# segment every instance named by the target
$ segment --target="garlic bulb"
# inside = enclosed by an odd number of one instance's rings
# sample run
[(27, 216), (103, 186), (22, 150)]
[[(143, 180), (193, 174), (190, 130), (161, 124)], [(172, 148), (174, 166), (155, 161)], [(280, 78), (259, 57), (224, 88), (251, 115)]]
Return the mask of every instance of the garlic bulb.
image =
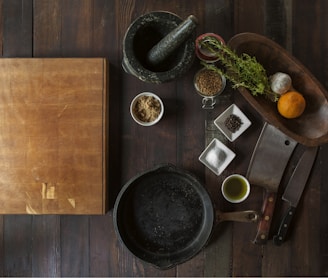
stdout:
[(288, 74), (280, 72), (278, 72), (276, 73), (270, 77), (270, 82), (271, 90), (276, 93), (278, 94), (282, 94), (287, 92), (292, 86), (292, 82), (291, 78)]

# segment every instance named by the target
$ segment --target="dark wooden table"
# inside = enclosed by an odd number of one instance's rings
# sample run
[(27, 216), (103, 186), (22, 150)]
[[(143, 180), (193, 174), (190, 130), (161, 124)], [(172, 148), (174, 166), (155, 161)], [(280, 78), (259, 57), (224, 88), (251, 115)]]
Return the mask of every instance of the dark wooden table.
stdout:
[[(0, 5), (0, 43), (2, 57), (107, 57), (110, 64), (110, 119), (109, 198), (112, 207), (117, 194), (122, 185), (135, 175), (161, 163), (172, 163), (197, 175), (209, 192), (215, 206), (223, 211), (246, 209), (261, 209), (263, 189), (253, 185), (251, 195), (247, 201), (238, 205), (231, 205), (224, 201), (219, 193), (219, 185), (223, 178), (231, 173), (245, 174), (257, 139), (264, 123), (261, 118), (238, 93), (228, 86), (212, 113), (207, 113), (201, 109), (201, 99), (193, 90), (192, 77), (200, 65), (197, 61), (186, 75), (177, 80), (159, 85), (145, 83), (124, 72), (121, 66), (123, 37), (130, 23), (139, 16), (149, 11), (164, 10), (173, 12), (184, 18), (193, 13), (200, 21), (196, 33), (213, 32), (219, 34), (227, 41), (236, 33), (247, 31), (266, 35), (283, 46), (304, 64), (327, 89), (328, 75), (328, 28), (328, 2), (324, 0), (285, 0), (240, 0), (236, 1), (220, 0), (145, 1), (129, 0), (33, 0), (1, 0)], [(265, 246), (255, 245), (251, 242), (256, 232), (256, 225), (240, 223), (220, 223), (206, 248), (191, 260), (171, 269), (162, 271), (142, 262), (131, 254), (118, 240), (114, 231), (111, 209), (105, 216), (37, 216), (5, 215), (0, 217), (0, 275), (5, 276), (322, 276), (328, 276), (328, 188), (326, 183), (328, 164), (328, 146), (322, 145), (291, 229), (289, 240), (280, 247), (273, 246), (271, 239)], [(141, 91), (151, 91), (163, 98), (166, 110), (162, 122), (150, 128), (140, 127), (134, 123), (129, 114), (129, 104), (133, 97)], [(213, 126), (212, 119), (233, 102), (243, 110), (253, 123), (250, 129), (232, 144), (226, 141)], [(198, 161), (198, 156), (212, 137), (220, 138), (237, 153), (237, 157), (221, 176), (217, 177)], [(284, 205), (279, 199), (273, 225), (275, 229)], [(288, 168), (293, 169), (297, 161), (297, 151)], [(287, 177), (281, 182), (285, 185)], [(287, 170), (288, 177), (292, 170)]]

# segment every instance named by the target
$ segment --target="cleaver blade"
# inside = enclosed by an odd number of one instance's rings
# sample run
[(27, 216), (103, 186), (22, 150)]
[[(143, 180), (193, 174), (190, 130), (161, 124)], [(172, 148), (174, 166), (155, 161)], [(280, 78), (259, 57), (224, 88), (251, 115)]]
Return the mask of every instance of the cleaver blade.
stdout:
[(265, 193), (262, 208), (261, 218), (259, 222), (256, 236), (253, 242), (257, 244), (266, 244), (268, 239), (272, 219), (274, 211), (278, 188), (287, 164), (297, 144), (298, 143), (273, 126), (265, 122), (253, 152), (246, 176), (251, 184), (263, 187), (265, 189)]

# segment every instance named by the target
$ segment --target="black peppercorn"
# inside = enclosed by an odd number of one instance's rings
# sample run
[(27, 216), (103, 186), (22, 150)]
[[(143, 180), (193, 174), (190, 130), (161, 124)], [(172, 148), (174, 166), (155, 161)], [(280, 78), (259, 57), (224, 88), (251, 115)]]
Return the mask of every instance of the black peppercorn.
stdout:
[(225, 125), (228, 129), (229, 130), (234, 133), (235, 132), (239, 129), (242, 124), (243, 124), (239, 116), (235, 115), (236, 114), (232, 114), (227, 117), (225, 121)]

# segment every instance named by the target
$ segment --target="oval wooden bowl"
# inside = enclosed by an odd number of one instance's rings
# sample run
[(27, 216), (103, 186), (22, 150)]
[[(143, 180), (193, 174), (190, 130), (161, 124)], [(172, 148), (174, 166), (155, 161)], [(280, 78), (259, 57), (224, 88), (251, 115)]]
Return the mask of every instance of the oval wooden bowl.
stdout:
[(261, 96), (254, 97), (247, 89), (243, 88), (238, 89), (243, 96), (259, 113), (265, 120), (299, 143), (309, 146), (317, 146), (328, 142), (328, 111), (327, 92), (316, 78), (294, 57), (278, 44), (267, 38), (261, 35), (250, 33), (240, 33), (231, 38), (228, 45), (238, 53), (245, 53), (256, 57), (257, 61), (263, 65), (268, 75), (271, 75), (277, 72), (283, 72), (287, 73), (291, 76), (294, 89), (302, 93), (306, 101), (306, 108), (303, 114), (299, 118), (293, 119), (286, 119), (279, 114), (277, 110), (276, 103), (270, 101)]

